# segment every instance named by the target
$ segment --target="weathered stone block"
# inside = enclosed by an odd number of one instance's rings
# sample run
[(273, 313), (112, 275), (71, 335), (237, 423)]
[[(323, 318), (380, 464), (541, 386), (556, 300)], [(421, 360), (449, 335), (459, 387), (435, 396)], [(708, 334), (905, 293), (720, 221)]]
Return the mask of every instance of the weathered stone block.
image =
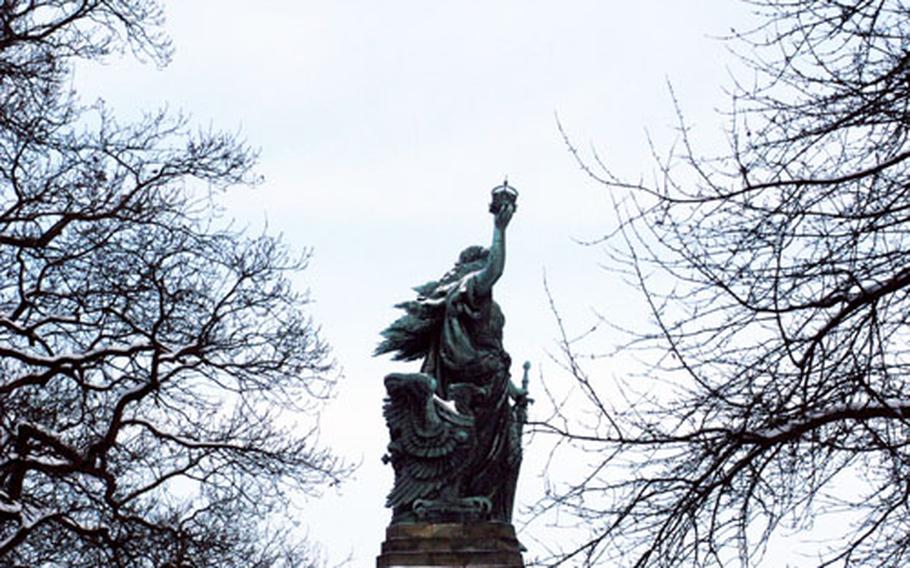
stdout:
[(395, 524), (387, 528), (385, 541), (382, 546), (382, 553), (377, 559), (377, 568), (415, 568), (419, 567), (480, 568), (520, 568), (524, 567), (519, 544), (512, 524), (499, 522), (481, 522), (468, 524), (446, 523), (429, 523)]

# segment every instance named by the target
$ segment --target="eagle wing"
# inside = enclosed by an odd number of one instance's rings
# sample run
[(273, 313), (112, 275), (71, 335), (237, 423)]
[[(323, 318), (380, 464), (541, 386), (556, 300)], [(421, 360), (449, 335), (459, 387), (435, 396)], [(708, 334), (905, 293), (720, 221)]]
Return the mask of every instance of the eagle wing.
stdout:
[(388, 395), (385, 401), (383, 412), (390, 432), (389, 457), (395, 471), (394, 487), (388, 496), (386, 506), (410, 510), (416, 500), (435, 500), (459, 494), (460, 473), (467, 464), (474, 438), (474, 418), (458, 413), (454, 405), (435, 396), (435, 378), (422, 373), (393, 373), (385, 377), (385, 384)]

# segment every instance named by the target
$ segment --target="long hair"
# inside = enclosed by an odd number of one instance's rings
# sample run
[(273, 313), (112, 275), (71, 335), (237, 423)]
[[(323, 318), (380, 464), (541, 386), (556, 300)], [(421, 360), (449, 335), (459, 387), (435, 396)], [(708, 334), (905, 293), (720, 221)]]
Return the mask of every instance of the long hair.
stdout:
[(445, 315), (445, 306), (449, 293), (469, 274), (480, 270), (485, 266), (489, 252), (485, 247), (475, 245), (465, 249), (460, 253), (455, 265), (438, 280), (434, 280), (413, 288), (418, 294), (417, 299), (396, 304), (396, 308), (402, 309), (407, 312), (381, 333), (383, 340), (376, 348), (374, 355), (393, 353), (393, 360), (411, 361), (425, 357), (431, 348), (435, 337), (440, 331)]

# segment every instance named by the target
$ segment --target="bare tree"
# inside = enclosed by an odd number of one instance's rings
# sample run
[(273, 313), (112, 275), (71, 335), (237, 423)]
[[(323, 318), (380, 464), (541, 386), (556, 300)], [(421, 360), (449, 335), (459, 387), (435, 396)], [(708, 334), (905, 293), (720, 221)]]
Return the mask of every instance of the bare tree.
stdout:
[(589, 540), (554, 553), (553, 564), (664, 566), (754, 565), (778, 538), (824, 525), (828, 539), (816, 544), (814, 562), (820, 566), (907, 566), (910, 559), (910, 338), (910, 143), (910, 3), (896, 0), (756, 0), (750, 3), (762, 23), (755, 29), (730, 38), (755, 75), (748, 85), (735, 85), (728, 129), (729, 151), (720, 157), (705, 156), (695, 148), (696, 137), (680, 119), (680, 149), (661, 159), (654, 184), (621, 180), (598, 157), (577, 156), (588, 172), (609, 188), (622, 218), (618, 230), (605, 238), (616, 268), (644, 292), (654, 325), (625, 344), (651, 363), (644, 373), (610, 386), (588, 372), (576, 345), (564, 334), (563, 359), (584, 396), (585, 425), (560, 410), (537, 431), (554, 432), (597, 456), (583, 476), (557, 487), (540, 508), (565, 510), (593, 527)]
[(218, 217), (217, 195), (229, 187), (254, 183), (254, 153), (232, 136), (215, 132), (193, 134), (185, 119), (155, 112), (132, 124), (119, 124), (102, 105), (83, 107), (68, 87), (73, 63), (128, 49), (159, 64), (167, 63), (171, 47), (161, 31), (161, 7), (153, 0), (0, 0), (0, 564), (7, 566), (305, 566), (315, 557), (268, 520), (285, 508), (289, 491), (313, 491), (344, 476), (345, 467), (317, 443), (315, 424), (295, 425), (292, 420), (312, 411), (332, 386), (334, 376), (328, 351), (305, 312), (307, 296), (292, 289), (288, 276), (304, 268), (308, 256), (292, 254), (275, 236), (248, 236)]

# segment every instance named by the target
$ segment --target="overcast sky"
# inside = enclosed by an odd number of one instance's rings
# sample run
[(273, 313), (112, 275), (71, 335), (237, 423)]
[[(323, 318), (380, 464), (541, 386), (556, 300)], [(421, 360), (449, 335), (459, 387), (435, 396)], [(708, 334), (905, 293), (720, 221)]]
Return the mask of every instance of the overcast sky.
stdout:
[[(487, 209), (489, 190), (507, 176), (520, 193), (518, 210), (509, 229), (507, 268), (495, 294), (506, 314), (505, 344), (517, 366), (526, 358), (551, 381), (560, 381), (558, 371), (545, 357), (557, 334), (542, 285), (543, 271), (571, 329), (581, 330), (593, 322), (592, 310), (627, 318), (646, 317), (636, 294), (598, 266), (606, 259), (596, 247), (583, 247), (575, 241), (595, 239), (613, 225), (606, 192), (579, 170), (558, 132), (556, 115), (574, 142), (586, 151), (593, 146), (614, 169), (633, 177), (652, 173), (646, 132), (663, 148), (673, 141), (675, 117), (667, 83), (671, 82), (697, 138), (709, 147), (720, 139), (715, 109), (730, 105), (723, 91), (733, 59), (716, 37), (743, 23), (745, 6), (731, 0), (549, 1), (310, 1), (168, 0), (166, 27), (177, 49), (171, 66), (162, 70), (127, 59), (79, 68), (75, 84), (85, 101), (101, 97), (124, 118), (165, 105), (188, 113), (199, 126), (238, 131), (261, 152), (262, 186), (230, 197), (230, 211), (245, 223), (279, 232), (295, 247), (313, 247), (313, 261), (298, 283), (313, 292), (313, 311), (343, 371), (336, 400), (325, 410), (322, 441), (361, 466), (354, 480), (304, 507), (301, 524), (337, 558), (353, 553), (353, 566), (369, 566), (381, 543), (389, 515), (382, 503), (392, 483), (391, 469), (379, 462), (388, 438), (380, 413), (385, 373), (417, 368), (370, 357), (380, 331), (398, 315), (391, 305), (411, 296), (410, 287), (443, 274), (464, 246), (489, 243), (492, 224)], [(519, 488), (517, 526), (522, 527), (520, 505), (534, 500), (546, 443), (530, 444)], [(531, 528), (522, 538), (533, 547), (538, 538)]]

